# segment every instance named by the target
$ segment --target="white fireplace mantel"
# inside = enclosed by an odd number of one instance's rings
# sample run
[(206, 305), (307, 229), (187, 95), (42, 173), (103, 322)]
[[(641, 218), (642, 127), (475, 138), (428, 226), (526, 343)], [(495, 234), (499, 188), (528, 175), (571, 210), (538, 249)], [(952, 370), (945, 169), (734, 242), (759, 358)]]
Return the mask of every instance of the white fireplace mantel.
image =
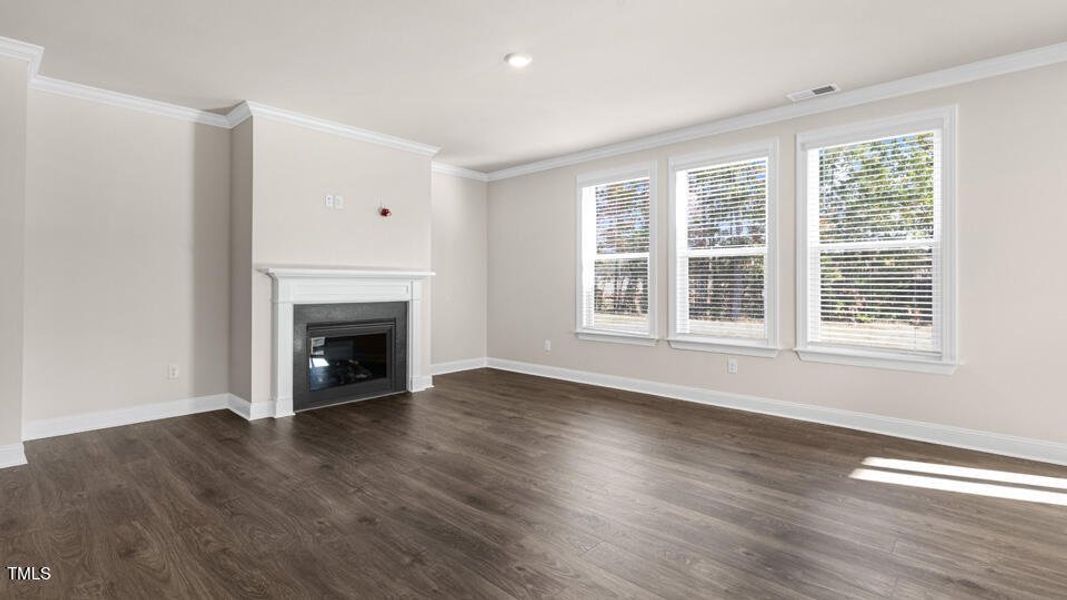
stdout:
[(272, 279), (273, 322), (272, 331), (271, 397), (276, 418), (293, 415), (293, 316), (295, 304), (314, 304), (378, 302), (407, 302), (408, 332), (407, 346), (408, 372), (407, 389), (412, 392), (422, 391), (431, 385), (429, 375), (423, 372), (422, 345), (426, 334), (422, 306), (422, 282), (432, 276), (433, 272), (414, 270), (388, 270), (364, 268), (315, 268), (268, 266), (259, 269)]

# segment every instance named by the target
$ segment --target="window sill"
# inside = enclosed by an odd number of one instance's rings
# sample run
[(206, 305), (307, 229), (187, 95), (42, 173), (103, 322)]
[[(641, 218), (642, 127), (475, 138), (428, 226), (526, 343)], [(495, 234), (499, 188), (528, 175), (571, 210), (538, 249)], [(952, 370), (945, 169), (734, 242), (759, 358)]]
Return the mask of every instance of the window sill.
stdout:
[(775, 358), (781, 349), (772, 346), (757, 344), (748, 344), (712, 338), (686, 337), (679, 336), (668, 339), (670, 346), (675, 349), (726, 354), (731, 354), (770, 358)]
[(912, 355), (852, 350), (808, 347), (794, 349), (801, 360), (807, 361), (876, 368), (917, 372), (946, 375), (952, 375), (958, 366), (957, 362), (948, 362), (935, 357), (927, 358)]
[(584, 331), (577, 331), (576, 335), (578, 339), (586, 341), (616, 343), (645, 346), (655, 346), (659, 341), (655, 336), (630, 334)]

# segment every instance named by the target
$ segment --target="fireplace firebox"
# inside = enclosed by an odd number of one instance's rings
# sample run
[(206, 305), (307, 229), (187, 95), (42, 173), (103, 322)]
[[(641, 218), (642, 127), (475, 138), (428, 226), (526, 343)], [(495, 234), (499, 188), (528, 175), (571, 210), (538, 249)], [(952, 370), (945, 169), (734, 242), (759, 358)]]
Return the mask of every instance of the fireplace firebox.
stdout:
[(404, 392), (407, 378), (406, 343), (407, 327), (407, 308), (404, 302), (300, 305), (294, 306), (293, 372), (294, 410), (299, 411)]

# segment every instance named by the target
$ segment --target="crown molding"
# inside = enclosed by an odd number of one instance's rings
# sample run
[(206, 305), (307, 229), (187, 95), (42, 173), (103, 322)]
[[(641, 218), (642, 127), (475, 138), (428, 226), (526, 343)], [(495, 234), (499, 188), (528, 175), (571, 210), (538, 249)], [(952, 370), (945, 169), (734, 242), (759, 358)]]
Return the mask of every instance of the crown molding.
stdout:
[(27, 61), (29, 72), (29, 87), (39, 91), (92, 101), (104, 104), (216, 127), (231, 129), (253, 116), (284, 122), (315, 130), (431, 157), (440, 151), (439, 147), (421, 143), (390, 135), (248, 101), (239, 103), (225, 115), (131, 95), (123, 93), (43, 76), (38, 73), (44, 51), (43, 47), (0, 36), (0, 56)]
[[(30, 79), (30, 87), (40, 91), (93, 101), (109, 105), (221, 128), (231, 129), (254, 116), (287, 123), (327, 133), (427, 156), (434, 156), (441, 148), (405, 139), (289, 111), (254, 102), (244, 101), (236, 105), (225, 115), (172, 104), (38, 75)], [(477, 173), (483, 178), (485, 174)]]
[(226, 116), (228, 127), (232, 129), (253, 116), (247, 102), (241, 102), (234, 106)]
[(226, 116), (214, 113), (89, 86), (38, 75), (30, 80), (30, 87), (35, 90), (92, 101), (104, 104), (211, 126), (229, 128), (229, 123)]
[(436, 162), (432, 162), (432, 171), (435, 173), (443, 174), (485, 182), (489, 182), (489, 175), (486, 173), (444, 163)]
[[(226, 115), (210, 112), (43, 76), (39, 74), (39, 67), (44, 51), (43, 47), (0, 36), (0, 55), (27, 61), (30, 75), (30, 87), (35, 90), (102, 103), (109, 105), (211, 126), (230, 129), (253, 116), (279, 121), (326, 133), (427, 156), (434, 156), (440, 151), (439, 147), (274, 107), (254, 102), (246, 101), (239, 103)], [(452, 166), (454, 175), (460, 175), (460, 171), (469, 174), (461, 175), (486, 181), (484, 174)]]
[[(495, 181), (692, 140), (892, 98), (956, 85), (1059, 63), (1067, 62), (1067, 42), (1065, 42), (857, 89), (793, 104), (717, 120), (702, 124), (484, 173), (441, 163), (434, 163), (433, 171), (482, 181)], [(0, 55), (27, 61), (30, 75), (30, 87), (34, 89), (222, 128), (232, 128), (251, 117), (256, 116), (284, 122), (327, 133), (428, 156), (437, 155), (439, 147), (253, 102), (240, 102), (226, 115), (191, 108), (38, 75), (44, 47), (0, 36)]]
[(0, 56), (26, 61), (28, 65), (30, 77), (34, 77), (38, 73), (43, 55), (44, 48), (36, 45), (4, 37), (0, 37)]
[(1067, 62), (1067, 42), (1002, 56), (817, 98), (798, 103), (721, 119), (698, 125), (568, 154), (493, 171), (488, 174), (489, 181), (495, 181), (669, 145), (730, 132), (860, 105), (1060, 63)]
[(243, 102), (248, 108), (252, 116), (291, 124), (313, 130), (371, 143), (426, 156), (432, 156), (441, 151), (439, 147), (425, 144), (378, 132), (359, 128), (340, 123), (274, 107), (250, 101)]

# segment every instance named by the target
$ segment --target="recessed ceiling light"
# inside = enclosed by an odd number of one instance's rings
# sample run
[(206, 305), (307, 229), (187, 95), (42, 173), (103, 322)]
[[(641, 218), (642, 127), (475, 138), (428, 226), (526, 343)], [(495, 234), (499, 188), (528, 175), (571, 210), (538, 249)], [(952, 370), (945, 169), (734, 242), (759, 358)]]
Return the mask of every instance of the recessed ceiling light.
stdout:
[(532, 58), (530, 55), (522, 53), (509, 53), (503, 58), (511, 67), (519, 69), (524, 68), (532, 62)]

